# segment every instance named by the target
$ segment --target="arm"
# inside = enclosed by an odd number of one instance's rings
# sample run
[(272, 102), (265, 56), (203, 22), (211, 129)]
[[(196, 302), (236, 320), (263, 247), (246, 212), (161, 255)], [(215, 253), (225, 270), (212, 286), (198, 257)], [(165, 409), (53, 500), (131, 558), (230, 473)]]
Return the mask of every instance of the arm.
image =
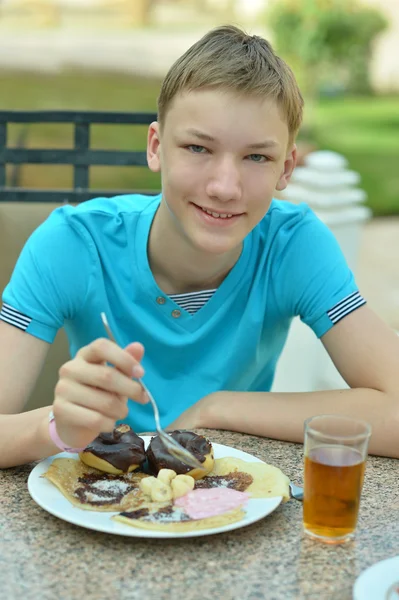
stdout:
[(338, 370), (352, 389), (304, 393), (234, 392), (220, 392), (210, 395), (184, 414), (170, 427), (205, 427), (232, 430), (288, 441), (303, 442), (303, 424), (305, 419), (313, 415), (330, 413), (348, 415), (366, 420), (372, 427), (372, 436), (370, 442), (370, 453), (399, 458), (399, 338), (368, 307), (363, 306), (346, 317), (329, 330), (321, 339)]
[(50, 407), (41, 408), (26, 413), (20, 414), (30, 395), (43, 365), (49, 348), (49, 344), (1, 321), (0, 322), (0, 412), (0, 467), (9, 467), (45, 457), (57, 451), (50, 439), (44, 435), (42, 424), (48, 419)]
[[(132, 380), (133, 369), (144, 354), (140, 344), (132, 344), (125, 350), (104, 339), (93, 342), (79, 351), (76, 357), (61, 367), (59, 380), (55, 389), (54, 398), (49, 398), (49, 405), (54, 401), (53, 408), (57, 424), (57, 430), (63, 442), (73, 447), (84, 447), (103, 431), (112, 431), (116, 420), (123, 419), (127, 413), (127, 400), (129, 396), (140, 402), (145, 402), (140, 384)], [(60, 451), (52, 442), (48, 432), (48, 417), (51, 406), (21, 413), (44, 363), (48, 350), (49, 344), (0, 320), (0, 468), (6, 468), (44, 458)], [(108, 367), (105, 362), (113, 364), (116, 368)]]
[[(48, 456), (60, 451), (51, 441), (48, 430), (48, 416), (51, 406), (28, 412), (22, 412), (44, 363), (49, 346), (66, 319), (74, 319), (89, 292), (97, 286), (93, 246), (85, 229), (74, 222), (72, 206), (65, 206), (54, 211), (50, 216), (32, 235), (22, 250), (10, 280), (3, 293), (3, 302), (18, 315), (14, 320), (20, 329), (9, 324), (6, 316), (0, 323), (0, 468), (6, 468)], [(116, 421), (126, 417), (128, 397), (140, 402), (144, 401), (140, 385), (132, 380), (133, 368), (143, 355), (143, 346), (131, 343), (125, 351), (108, 340), (98, 339), (80, 349), (76, 356), (61, 367), (53, 395), (46, 400), (53, 408), (57, 431), (64, 444), (77, 448), (84, 447), (101, 432), (112, 431)], [(23, 318), (19, 321), (18, 312)]]

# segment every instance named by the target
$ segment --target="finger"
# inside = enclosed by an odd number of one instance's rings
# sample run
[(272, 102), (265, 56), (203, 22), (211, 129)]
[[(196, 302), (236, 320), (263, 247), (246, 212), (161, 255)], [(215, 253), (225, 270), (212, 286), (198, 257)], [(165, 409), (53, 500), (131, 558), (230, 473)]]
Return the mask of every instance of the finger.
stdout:
[(55, 399), (64, 401), (74, 405), (84, 407), (100, 413), (105, 417), (115, 420), (123, 419), (128, 415), (127, 398), (123, 401), (117, 396), (111, 393), (98, 389), (80, 384), (79, 382), (72, 380), (60, 380), (57, 384), (55, 390)]
[[(57, 398), (53, 405), (53, 410), (57, 425), (57, 431), (62, 440), (62, 431), (69, 427), (75, 430), (75, 434), (83, 437), (91, 438), (91, 442), (101, 432), (112, 432), (115, 426), (115, 420), (107, 417), (96, 411), (79, 405), (75, 405), (68, 402), (61, 398)], [(85, 445), (79, 443), (78, 446)], [(79, 429), (81, 433), (78, 435)]]
[(129, 377), (133, 377), (133, 367), (137, 365), (138, 363), (131, 354), (123, 349), (113, 342), (105, 338), (98, 338), (98, 339), (78, 351), (77, 357), (81, 358), (87, 362), (95, 364), (106, 362), (110, 363), (123, 373)]
[(142, 394), (142, 388), (140, 384), (113, 367), (107, 365), (103, 365), (88, 363), (83, 360), (77, 359), (63, 365), (60, 369), (60, 377), (73, 380), (81, 384), (107, 391), (120, 396), (134, 399), (140, 402)]
[(125, 349), (136, 361), (141, 362), (142, 359), (144, 355), (144, 351), (145, 351), (144, 347), (141, 343), (137, 342), (133, 342), (126, 346)]
[[(125, 351), (126, 351), (139, 363), (140, 363), (143, 357), (144, 353), (144, 346), (138, 342), (134, 342), (125, 347)], [(141, 364), (139, 364), (133, 367), (133, 377), (140, 378), (144, 376), (145, 372)]]

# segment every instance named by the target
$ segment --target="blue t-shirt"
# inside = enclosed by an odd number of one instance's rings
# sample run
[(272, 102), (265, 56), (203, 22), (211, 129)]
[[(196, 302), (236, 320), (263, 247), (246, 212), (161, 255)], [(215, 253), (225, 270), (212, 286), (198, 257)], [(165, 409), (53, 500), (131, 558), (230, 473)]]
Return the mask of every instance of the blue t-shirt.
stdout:
[[(121, 347), (138, 340), (145, 346), (145, 380), (159, 404), (162, 425), (167, 426), (185, 410), (207, 394), (220, 390), (243, 391), (270, 391), (276, 364), (284, 345), (292, 318), (297, 315), (320, 337), (345, 315), (364, 303), (335, 237), (307, 206), (274, 200), (265, 216), (245, 239), (240, 258), (208, 302), (193, 315), (182, 309), (158, 287), (149, 266), (147, 248), (149, 233), (161, 196), (127, 195), (109, 199), (103, 198), (85, 202), (75, 207), (69, 205), (56, 209), (31, 236), (22, 251), (10, 281), (4, 291), (2, 319), (51, 344), (59, 328), (65, 327), (72, 357), (83, 346), (105, 335), (100, 316), (104, 311)], [(152, 406), (129, 402), (129, 414), (126, 420), (136, 431), (154, 430)]]

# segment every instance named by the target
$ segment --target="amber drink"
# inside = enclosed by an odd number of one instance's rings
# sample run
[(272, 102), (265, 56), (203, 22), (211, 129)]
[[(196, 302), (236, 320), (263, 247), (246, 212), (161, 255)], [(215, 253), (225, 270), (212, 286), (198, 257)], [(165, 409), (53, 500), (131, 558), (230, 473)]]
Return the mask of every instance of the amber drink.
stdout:
[(343, 543), (353, 538), (357, 523), (368, 445), (371, 429), (367, 423), (346, 417), (330, 415), (323, 415), (308, 419), (305, 423), (305, 443), (303, 520), (305, 533), (312, 537), (328, 543)]

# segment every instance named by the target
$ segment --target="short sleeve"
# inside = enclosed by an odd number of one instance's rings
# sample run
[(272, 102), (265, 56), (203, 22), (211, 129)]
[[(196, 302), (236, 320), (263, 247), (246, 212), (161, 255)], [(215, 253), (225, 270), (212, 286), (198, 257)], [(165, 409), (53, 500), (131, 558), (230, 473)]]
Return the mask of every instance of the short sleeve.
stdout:
[(282, 234), (283, 243), (281, 244), (278, 268), (274, 275), (276, 298), (281, 300), (281, 304), (290, 316), (300, 316), (301, 320), (312, 328), (317, 337), (323, 336), (333, 325), (366, 302), (360, 294), (354, 278), (336, 238), (331, 231), (307, 206), (302, 213), (301, 218), (290, 224)]
[(1, 319), (19, 327), (32, 335), (50, 343), (54, 340), (56, 333), (63, 325), (65, 320), (72, 319), (84, 302), (90, 288), (93, 272), (93, 262), (90, 246), (92, 242), (87, 234), (68, 218), (67, 206), (55, 210), (45, 222), (35, 230), (26, 243), (18, 259), (10, 280), (3, 293), (3, 304), (1, 312)]

